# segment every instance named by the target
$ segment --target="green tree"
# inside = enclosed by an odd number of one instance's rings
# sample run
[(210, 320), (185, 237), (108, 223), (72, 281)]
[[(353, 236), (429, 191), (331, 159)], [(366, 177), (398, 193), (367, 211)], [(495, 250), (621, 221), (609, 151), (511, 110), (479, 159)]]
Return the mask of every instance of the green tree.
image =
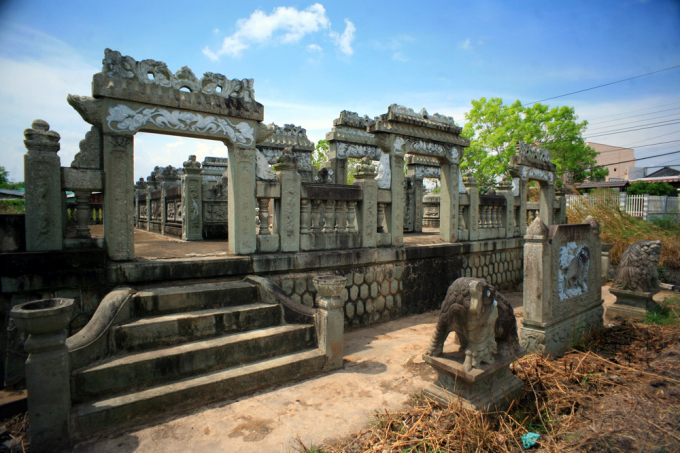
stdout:
[(319, 140), (312, 155), (312, 164), (318, 168), (320, 167), (320, 165), (328, 159), (327, 153), (329, 149), (329, 145), (327, 140)]
[(658, 182), (636, 181), (626, 188), (627, 193), (633, 195), (639, 195), (644, 194), (665, 196), (668, 195), (677, 194), (677, 190), (673, 186), (666, 182)]
[(10, 181), (9, 177), (9, 173), (4, 166), (0, 166), (0, 188), (5, 189), (16, 190), (20, 189), (24, 187), (24, 182), (14, 182)]
[(579, 122), (573, 107), (552, 107), (537, 103), (530, 107), (523, 106), (519, 100), (509, 105), (503, 103), (502, 98), (481, 99), (471, 101), (473, 107), (466, 115), (467, 123), (462, 134), (471, 140), (471, 145), (466, 151), (461, 164), (462, 169), (472, 169), (481, 184), (491, 184), (497, 176), (507, 172), (510, 157), (515, 153), (517, 140), (536, 145), (551, 151), (553, 163), (557, 166), (557, 176), (572, 171), (575, 181), (581, 181), (588, 177), (592, 180), (601, 180), (609, 171), (596, 166), (596, 152), (585, 144), (582, 134), (587, 125), (587, 121)]

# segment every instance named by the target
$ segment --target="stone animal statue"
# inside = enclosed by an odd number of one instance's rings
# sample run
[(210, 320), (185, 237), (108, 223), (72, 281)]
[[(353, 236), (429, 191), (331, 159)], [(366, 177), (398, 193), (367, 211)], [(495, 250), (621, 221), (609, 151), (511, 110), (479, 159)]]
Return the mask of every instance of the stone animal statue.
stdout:
[(612, 289), (624, 290), (640, 292), (650, 292), (655, 290), (659, 285), (659, 281), (657, 265), (661, 255), (662, 250), (661, 241), (642, 240), (635, 243), (628, 247), (623, 254), (612, 285)]
[(483, 279), (464, 277), (454, 281), (448, 289), (436, 327), (425, 355), (436, 357), (442, 354), (445, 342), (450, 332), (455, 332), (461, 348), (465, 353), (464, 369), (468, 372), (482, 363), (494, 363), (493, 354), (498, 353), (503, 356), (508, 356), (519, 350), (519, 343), (516, 320), (512, 306), (495, 288)]

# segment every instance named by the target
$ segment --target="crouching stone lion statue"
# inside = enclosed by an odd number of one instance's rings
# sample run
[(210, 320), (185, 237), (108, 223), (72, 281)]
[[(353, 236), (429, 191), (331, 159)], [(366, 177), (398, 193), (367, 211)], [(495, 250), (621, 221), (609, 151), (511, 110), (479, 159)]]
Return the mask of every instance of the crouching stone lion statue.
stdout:
[(448, 289), (435, 330), (425, 355), (437, 357), (442, 354), (445, 342), (450, 332), (455, 332), (461, 348), (465, 353), (464, 370), (468, 372), (482, 363), (494, 363), (494, 354), (508, 356), (520, 350), (516, 320), (512, 306), (497, 290), (483, 279), (464, 277), (454, 281)]
[(659, 280), (657, 264), (660, 258), (662, 249), (660, 241), (643, 240), (635, 243), (628, 247), (621, 258), (620, 263), (611, 288), (617, 290), (621, 290), (641, 292), (651, 292), (656, 290), (659, 285)]

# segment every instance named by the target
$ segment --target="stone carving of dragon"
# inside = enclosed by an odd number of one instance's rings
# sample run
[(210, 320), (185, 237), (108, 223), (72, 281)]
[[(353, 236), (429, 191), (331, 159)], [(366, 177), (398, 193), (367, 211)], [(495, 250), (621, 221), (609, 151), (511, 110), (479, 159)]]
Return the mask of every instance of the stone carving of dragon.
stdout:
[(643, 240), (635, 243), (628, 247), (621, 258), (614, 281), (612, 285), (612, 289), (624, 290), (642, 292), (650, 292), (656, 290), (659, 285), (659, 281), (657, 265), (660, 258), (662, 249), (660, 241)]
[(448, 289), (436, 327), (425, 355), (436, 357), (442, 354), (445, 342), (450, 332), (455, 332), (459, 343), (466, 355), (464, 369), (469, 372), (473, 367), (477, 367), (482, 363), (494, 363), (493, 355), (497, 353), (503, 356), (508, 356), (520, 350), (516, 320), (512, 306), (495, 288), (483, 279), (464, 277), (454, 281)]

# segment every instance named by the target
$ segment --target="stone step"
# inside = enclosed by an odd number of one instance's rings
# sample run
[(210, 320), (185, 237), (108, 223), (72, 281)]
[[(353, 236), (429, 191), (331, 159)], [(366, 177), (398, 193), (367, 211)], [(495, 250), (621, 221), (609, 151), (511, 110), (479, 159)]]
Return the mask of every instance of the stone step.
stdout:
[(103, 395), (142, 388), (198, 374), (252, 362), (309, 348), (315, 345), (315, 333), (313, 325), (284, 325), (222, 336), (207, 340), (198, 341), (146, 351), (117, 356), (73, 372), (72, 381), (73, 397), (74, 401), (83, 401)]
[(117, 350), (125, 351), (137, 351), (191, 341), (223, 334), (249, 330), (281, 324), (281, 308), (277, 305), (258, 303), (251, 304), (216, 308), (196, 311), (175, 313), (147, 317), (135, 320), (126, 324), (114, 327), (114, 339)]
[(257, 290), (255, 286), (245, 282), (235, 281), (233, 282), (202, 284), (182, 286), (162, 287), (140, 291), (133, 297), (133, 309), (136, 316), (140, 317), (146, 314), (151, 314), (194, 311), (204, 309), (247, 304), (257, 301)]
[(81, 435), (85, 436), (142, 421), (147, 422), (151, 419), (166, 416), (170, 413), (179, 413), (214, 401), (232, 398), (276, 383), (293, 380), (319, 372), (323, 367), (325, 359), (324, 353), (316, 348), (297, 353), (273, 358), (251, 364), (225, 369), (138, 391), (114, 396), (110, 398), (86, 403), (74, 407)]

